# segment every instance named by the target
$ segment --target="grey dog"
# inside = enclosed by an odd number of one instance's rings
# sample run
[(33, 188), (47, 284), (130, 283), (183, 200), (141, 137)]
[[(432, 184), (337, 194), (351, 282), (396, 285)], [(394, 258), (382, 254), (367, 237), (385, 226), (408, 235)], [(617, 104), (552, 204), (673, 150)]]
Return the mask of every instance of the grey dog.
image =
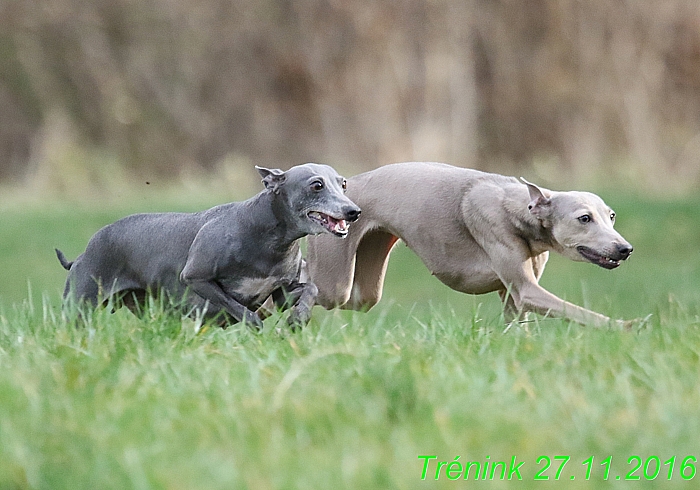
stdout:
[(345, 194), (345, 179), (329, 166), (316, 164), (303, 164), (286, 171), (256, 167), (266, 189), (246, 201), (224, 204), (199, 213), (156, 213), (131, 215), (101, 229), (90, 240), (85, 251), (73, 262), (68, 262), (60, 251), (56, 250), (60, 262), (69, 272), (63, 296), (95, 306), (112, 298), (134, 310), (141, 308), (148, 294), (163, 292), (170, 298), (186, 305), (190, 312), (222, 319), (222, 326), (233, 320), (260, 329), (263, 321), (255, 310), (270, 296), (278, 307), (292, 308), (288, 323), (294, 325), (305, 324), (310, 318), (317, 291), (313, 284), (305, 281), (304, 266), (298, 240), (306, 235), (326, 232), (339, 238), (347, 235), (350, 222), (357, 220), (361, 211)]
[[(390, 251), (399, 238), (418, 255), (433, 274), (452, 289), (469, 294), (479, 294), (497, 291), (504, 302), (506, 317), (513, 318), (527, 311), (571, 319), (582, 324), (598, 326), (609, 324), (610, 318), (567, 302), (548, 292), (538, 284), (548, 258), (549, 251), (555, 251), (575, 261), (587, 261), (607, 269), (613, 269), (629, 256), (634, 248), (614, 229), (615, 213), (597, 195), (585, 192), (554, 192), (515, 178), (436, 163), (413, 162), (389, 165), (349, 178), (347, 196), (363, 208), (363, 219), (342, 243), (334, 244), (324, 237), (310, 237), (307, 259), (310, 277), (319, 289), (318, 303), (328, 308), (340, 306), (355, 309), (368, 309), (380, 300)], [(627, 322), (617, 321), (624, 326), (630, 326)]]

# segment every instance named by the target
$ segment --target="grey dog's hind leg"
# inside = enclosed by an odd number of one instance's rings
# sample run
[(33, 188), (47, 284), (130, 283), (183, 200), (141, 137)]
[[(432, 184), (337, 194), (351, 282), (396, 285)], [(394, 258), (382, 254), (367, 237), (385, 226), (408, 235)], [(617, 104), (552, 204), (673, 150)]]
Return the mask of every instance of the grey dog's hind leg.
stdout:
[(68, 261), (64, 254), (59, 249), (55, 249), (57, 257), (63, 268), (70, 271), (69, 277), (66, 283), (63, 295), (64, 300), (69, 299), (90, 303), (93, 307), (96, 306), (98, 301), (99, 287), (93, 278), (74, 270), (75, 261)]

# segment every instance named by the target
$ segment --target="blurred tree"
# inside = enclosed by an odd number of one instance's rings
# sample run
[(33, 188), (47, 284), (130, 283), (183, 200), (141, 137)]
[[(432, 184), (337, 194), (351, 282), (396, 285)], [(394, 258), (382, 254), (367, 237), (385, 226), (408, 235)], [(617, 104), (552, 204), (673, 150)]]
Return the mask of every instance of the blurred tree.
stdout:
[(700, 4), (694, 0), (652, 0), (640, 3), (617, 0), (530, 0), (398, 1), (336, 0), (0, 0), (0, 180), (20, 180), (42, 175), (50, 182), (71, 171), (69, 161), (81, 168), (116, 162), (123, 174), (176, 176), (191, 168), (213, 170), (224, 161), (244, 161), (285, 167), (305, 161), (323, 161), (361, 170), (394, 161), (414, 159), (435, 160), (509, 172), (526, 165), (550, 179), (604, 172), (609, 178), (636, 175), (648, 185), (694, 186), (700, 179)]

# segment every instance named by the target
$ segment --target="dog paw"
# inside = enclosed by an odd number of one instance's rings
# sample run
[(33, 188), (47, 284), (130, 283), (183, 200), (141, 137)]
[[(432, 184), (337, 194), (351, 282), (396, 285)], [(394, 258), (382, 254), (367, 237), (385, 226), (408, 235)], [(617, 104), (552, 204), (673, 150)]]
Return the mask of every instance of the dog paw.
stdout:
[(257, 332), (262, 331), (263, 327), (263, 323), (257, 313), (251, 311), (247, 311), (244, 316), (242, 320), (245, 324), (253, 330)]
[(630, 320), (617, 320), (616, 323), (618, 326), (627, 331), (638, 330), (643, 328), (648, 325), (652, 316), (651, 314), (642, 318), (638, 318)]
[(294, 307), (292, 309), (287, 322), (291, 329), (295, 331), (306, 325), (310, 321), (311, 315), (311, 310), (306, 308), (302, 308)]
[(626, 331), (630, 331), (632, 330), (634, 325), (635, 325), (635, 321), (633, 320), (616, 320), (616, 325)]

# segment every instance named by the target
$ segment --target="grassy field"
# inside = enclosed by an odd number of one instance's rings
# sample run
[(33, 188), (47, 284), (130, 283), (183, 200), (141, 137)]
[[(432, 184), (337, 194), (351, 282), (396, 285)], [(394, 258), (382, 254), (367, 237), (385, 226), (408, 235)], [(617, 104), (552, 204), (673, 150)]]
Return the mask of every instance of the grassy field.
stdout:
[[(399, 246), (392, 256), (383, 302), (367, 314), (316, 309), (311, 324), (300, 333), (279, 336), (274, 327), (285, 319), (272, 316), (259, 336), (236, 326), (223, 331), (177, 317), (155, 303), (144, 320), (125, 312), (96, 311), (84, 329), (74, 329), (61, 311), (59, 297), (66, 276), (52, 252), (57, 246), (73, 259), (99, 227), (131, 212), (151, 210), (195, 210), (216, 203), (205, 198), (128, 199), (129, 205), (2, 204), (0, 235), (0, 488), (322, 489), (505, 488), (698, 488), (700, 442), (700, 200), (658, 202), (603, 194), (618, 213), (618, 228), (636, 248), (630, 261), (614, 272), (553, 257), (542, 280), (543, 285), (558, 295), (614, 317), (652, 318), (633, 332), (592, 330), (549, 318), (505, 330), (496, 296), (469, 297), (451, 291), (429, 275), (406, 246)], [(475, 464), (464, 481), (466, 462), (480, 462), (478, 482)]]

